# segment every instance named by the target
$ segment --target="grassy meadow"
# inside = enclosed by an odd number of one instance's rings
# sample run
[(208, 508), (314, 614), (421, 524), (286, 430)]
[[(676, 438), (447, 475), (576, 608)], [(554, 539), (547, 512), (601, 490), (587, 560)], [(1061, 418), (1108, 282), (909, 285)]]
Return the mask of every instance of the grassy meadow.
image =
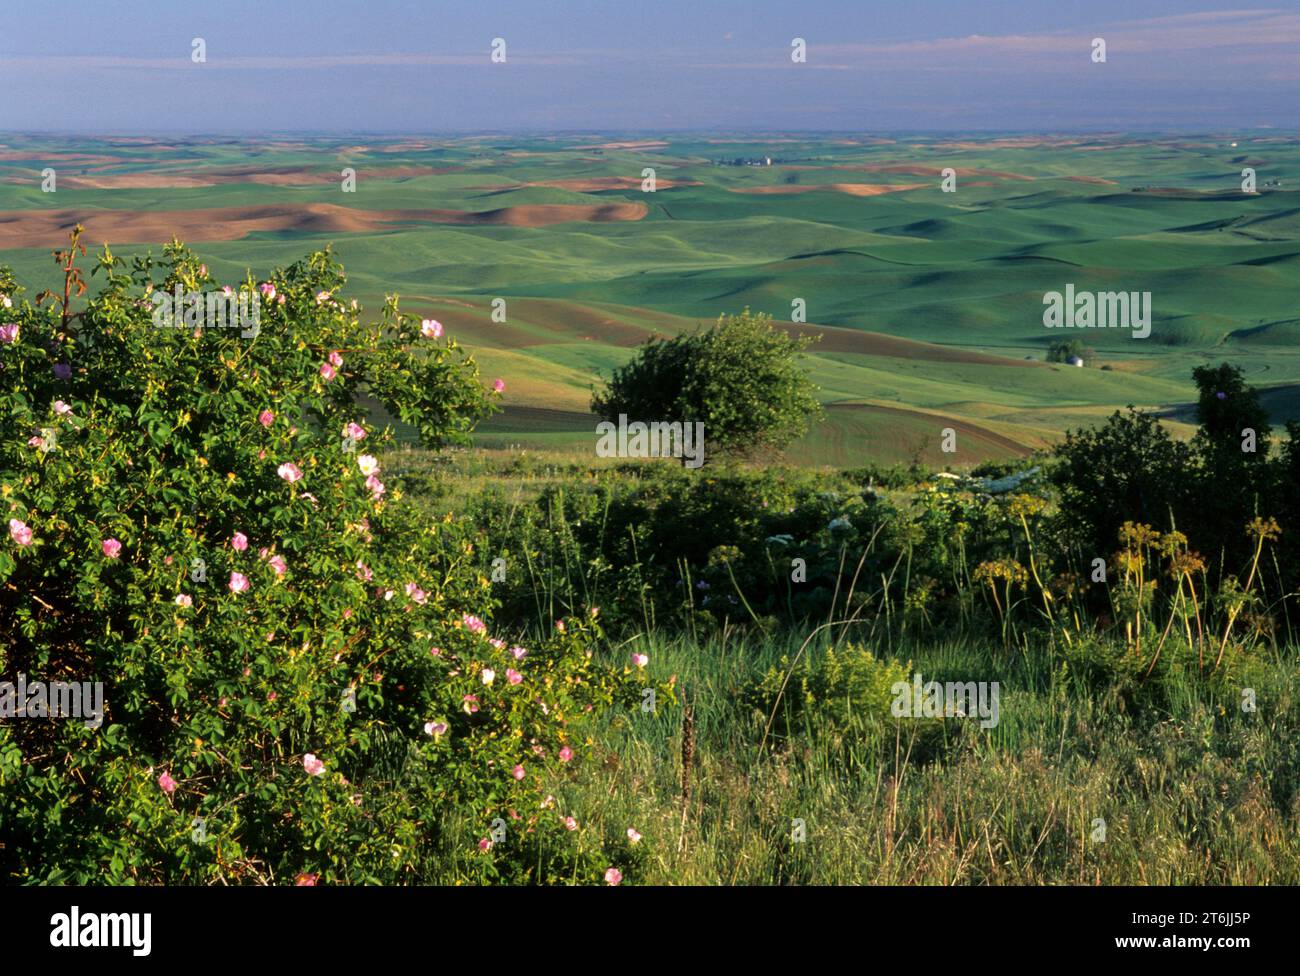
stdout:
[[(847, 730), (794, 722), (767, 729), (769, 714), (736, 698), (736, 688), (799, 652), (800, 640), (713, 637), (702, 643), (647, 635), (638, 641), (662, 666), (680, 674), (694, 715), (694, 763), (686, 790), (681, 778), (683, 730), (678, 714), (643, 729), (639, 720), (612, 722), (599, 742), (606, 761), (566, 786), (576, 815), (616, 836), (626, 824), (655, 839), (640, 878), (658, 884), (1090, 884), (1183, 885), (1294, 884), (1300, 881), (1300, 847), (1294, 789), (1297, 677), (1294, 649), (1285, 653), (1261, 694), (1286, 711), (1285, 716), (1254, 723), (1190, 681), (1167, 688), (1168, 702), (1134, 706), (1119, 689), (1089, 686), (1041, 647), (1007, 653), (997, 642), (960, 637), (893, 646), (891, 653), (936, 681), (997, 673), (1002, 683), (1004, 721), (988, 734), (963, 721), (925, 734), (904, 727), (881, 739), (863, 741)], [(805, 841), (794, 842), (794, 819), (805, 822)]]
[[(675, 706), (606, 715), (591, 740), (597, 759), (551, 785), (559, 805), (632, 862), (638, 884), (1207, 885), (1296, 884), (1300, 879), (1300, 636), (1275, 555), (1246, 631), (1219, 645), (1217, 626), (1205, 619), (1206, 641), (1193, 637), (1188, 609), (1151, 604), (1150, 643), (1132, 640), (1129, 580), (1116, 580), (1108, 606), (1087, 600), (1062, 576), (1042, 588), (1008, 584), (1005, 605), (981, 577), (981, 556), (1007, 552), (1047, 578), (1059, 508), (1038, 509), (1021, 536), (1017, 508), (1046, 489), (994, 501), (964, 481), (951, 490), (929, 472), (882, 468), (845, 477), (782, 469), (706, 472), (688, 500), (662, 465), (596, 467), (519, 454), (441, 458), (402, 451), (390, 462), (429, 512), (474, 526), (482, 574), (498, 554), (517, 566), (497, 616), (530, 636), (544, 634), (563, 613), (598, 606), (609, 660), (644, 653), (654, 677), (669, 677), (679, 691)], [(764, 570), (750, 576), (755, 548), (781, 554), (746, 514), (748, 497), (727, 508), (745, 483), (761, 494), (789, 484), (795, 551), (808, 556), (813, 602), (787, 604), (782, 560), (775, 558), (776, 597), (763, 604)], [(999, 681), (1001, 719), (987, 730), (971, 719), (890, 720), (888, 684), (915, 674), (937, 682)], [(430, 876), (448, 879), (472, 836), (454, 829)], [(845, 512), (859, 531), (843, 539), (824, 525), (834, 512)], [(631, 484), (644, 494), (646, 508), (620, 512)], [(659, 531), (638, 535), (645, 519), (664, 521)], [(633, 848), (621, 839), (630, 827), (644, 838)], [(536, 518), (544, 535), (530, 537), (523, 524)]]

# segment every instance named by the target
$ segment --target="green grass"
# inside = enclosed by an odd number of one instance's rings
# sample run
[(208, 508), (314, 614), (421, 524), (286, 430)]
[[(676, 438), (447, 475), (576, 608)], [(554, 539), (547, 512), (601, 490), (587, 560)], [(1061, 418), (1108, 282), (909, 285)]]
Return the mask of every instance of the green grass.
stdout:
[[(1300, 808), (1293, 799), (1300, 770), (1293, 744), (1300, 719), (1300, 670), (1291, 648), (1258, 686), (1259, 712), (1245, 715), (1188, 681), (1166, 689), (1172, 703), (1156, 707), (1128, 705), (1121, 687), (1084, 683), (1041, 648), (1020, 655), (979, 640), (960, 639), (880, 650), (932, 680), (997, 680), (1000, 684), (1000, 723), (985, 732), (973, 721), (947, 721), (938, 734), (902, 719), (875, 738), (811, 722), (763, 737), (770, 716), (742, 703), (738, 690), (800, 648), (799, 636), (689, 638), (648, 635), (611, 653), (645, 652), (655, 676), (675, 675), (693, 714), (694, 746), (688, 799), (683, 799), (682, 746), (685, 713), (680, 706), (613, 716), (597, 737), (598, 760), (554, 787), (560, 808), (596, 837), (619, 838), (631, 827), (643, 835), (642, 859), (627, 881), (648, 884), (1294, 884), (1300, 881)], [(805, 822), (805, 842), (793, 841), (794, 819)], [(1105, 841), (1095, 840), (1098, 819), (1105, 821)]]

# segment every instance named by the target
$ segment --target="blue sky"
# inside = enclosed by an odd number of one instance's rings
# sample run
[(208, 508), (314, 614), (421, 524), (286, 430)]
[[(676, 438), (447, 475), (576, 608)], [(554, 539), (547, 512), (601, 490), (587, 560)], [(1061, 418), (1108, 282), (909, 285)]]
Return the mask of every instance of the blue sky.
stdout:
[[(1265, 127), (1300, 128), (1300, 2), (1231, 5), (1218, 0), (810, 0), (455, 0), (64, 0), (53, 7), (28, 1), (9, 4), (0, 38), (0, 130), (179, 132), (447, 132), (682, 129), (889, 130), (1194, 130)], [(506, 63), (491, 63), (490, 44), (498, 36), (506, 41)], [(1092, 38), (1106, 39), (1107, 63), (1090, 61)], [(807, 63), (792, 63), (790, 42), (807, 39)], [(207, 42), (207, 63), (189, 59), (194, 36)]]

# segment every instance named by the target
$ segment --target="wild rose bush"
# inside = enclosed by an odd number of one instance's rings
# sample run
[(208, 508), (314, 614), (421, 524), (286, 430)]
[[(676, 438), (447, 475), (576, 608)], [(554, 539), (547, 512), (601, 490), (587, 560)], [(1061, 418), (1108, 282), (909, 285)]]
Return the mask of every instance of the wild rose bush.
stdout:
[[(7, 880), (84, 883), (395, 883), (432, 880), (600, 882), (613, 863), (551, 799), (548, 787), (585, 757), (583, 723), (616, 703), (630, 708), (648, 682), (634, 662), (601, 663), (591, 650), (600, 630), (594, 615), (569, 621), (541, 643), (512, 641), (490, 629), (490, 581), (476, 570), (471, 536), (454, 517), (432, 522), (407, 505), (379, 459), (391, 433), (374, 427), (356, 406), (363, 392), (417, 430), (426, 447), (461, 442), (494, 405), (473, 364), (438, 325), (401, 313), (393, 297), (373, 323), (341, 295), (345, 276), (326, 250), (271, 275), (226, 285), (260, 303), (260, 330), (252, 337), (235, 328), (158, 328), (152, 321), (154, 289), (210, 292), (221, 288), (195, 256), (174, 241), (160, 264), (139, 258), (129, 267), (106, 248), (93, 271), (104, 283), (82, 312), (26, 299), (9, 271), (0, 273), (0, 575), (0, 680), (104, 682), (105, 715), (99, 730), (73, 719), (18, 718), (0, 725), (0, 871)], [(81, 289), (73, 250), (61, 253), (71, 292)]]

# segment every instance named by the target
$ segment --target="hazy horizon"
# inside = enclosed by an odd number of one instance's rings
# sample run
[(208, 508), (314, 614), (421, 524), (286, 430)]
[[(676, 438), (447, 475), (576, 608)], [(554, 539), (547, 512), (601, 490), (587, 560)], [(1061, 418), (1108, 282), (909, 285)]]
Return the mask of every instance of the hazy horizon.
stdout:
[(1019, 128), (990, 127), (887, 129), (716, 128), (712, 127), (626, 129), (611, 127), (576, 128), (444, 129), (372, 129), (360, 128), (341, 130), (289, 129), (270, 130), (138, 129), (51, 128), (0, 129), (0, 136), (115, 138), (169, 137), (174, 138), (243, 140), (286, 137), (340, 140), (355, 137), (400, 138), (453, 138), (457, 139), (530, 137), (573, 138), (587, 136), (634, 136), (643, 138), (664, 135), (704, 135), (741, 138), (784, 135), (866, 137), (954, 136), (963, 134), (998, 135), (1069, 136), (1153, 137), (1226, 136), (1232, 133), (1253, 132), (1262, 134), (1293, 135), (1300, 133), (1300, 126), (1275, 126), (1262, 124), (1252, 127), (1231, 126), (1145, 129), (1037, 127)]

